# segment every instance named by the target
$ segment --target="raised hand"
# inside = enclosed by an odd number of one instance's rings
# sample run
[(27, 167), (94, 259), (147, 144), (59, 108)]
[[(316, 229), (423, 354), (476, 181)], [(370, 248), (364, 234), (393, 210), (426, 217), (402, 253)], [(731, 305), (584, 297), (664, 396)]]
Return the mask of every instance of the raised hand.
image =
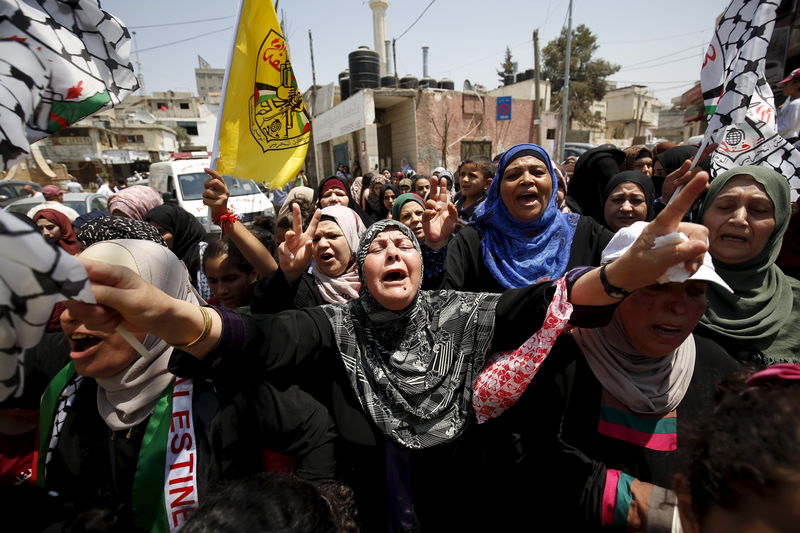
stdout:
[(299, 204), (292, 205), (293, 213), (293, 228), (285, 233), (285, 241), (278, 246), (280, 268), (288, 282), (293, 283), (307, 270), (311, 262), (313, 238), (321, 216), (321, 210), (316, 210), (305, 232), (302, 229), (302, 218)]
[(426, 246), (433, 249), (439, 249), (445, 246), (456, 229), (458, 214), (455, 206), (450, 200), (450, 195), (446, 186), (447, 178), (432, 177), (430, 191), (422, 219)]
[(221, 216), (227, 213), (227, 204), (229, 196), (229, 192), (226, 184), (223, 178), (220, 174), (213, 170), (207, 168), (203, 170), (211, 177), (204, 182), (203, 203), (210, 208), (212, 220), (216, 220)]
[[(683, 186), (699, 173), (703, 171), (698, 167), (691, 168), (691, 160), (686, 160), (680, 167), (665, 177), (663, 181), (661, 198), (664, 203), (668, 203), (677, 188)], [(717, 148), (718, 144), (713, 144), (706, 147), (697, 161), (702, 161)]]

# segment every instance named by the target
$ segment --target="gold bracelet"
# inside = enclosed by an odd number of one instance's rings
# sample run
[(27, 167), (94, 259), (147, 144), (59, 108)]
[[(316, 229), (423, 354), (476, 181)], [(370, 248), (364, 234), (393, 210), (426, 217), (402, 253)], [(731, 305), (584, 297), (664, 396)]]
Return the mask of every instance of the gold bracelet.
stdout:
[(210, 332), (213, 324), (211, 313), (206, 307), (198, 306), (203, 316), (203, 329), (199, 336), (194, 340), (187, 344), (173, 344), (173, 348), (184, 349), (195, 345), (206, 339)]

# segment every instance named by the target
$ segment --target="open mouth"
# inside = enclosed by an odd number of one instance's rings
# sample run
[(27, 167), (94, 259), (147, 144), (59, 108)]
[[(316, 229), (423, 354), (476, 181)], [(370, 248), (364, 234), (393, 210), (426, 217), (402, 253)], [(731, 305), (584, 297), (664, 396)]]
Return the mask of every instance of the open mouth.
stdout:
[(517, 201), (524, 205), (532, 205), (538, 201), (538, 193), (525, 193), (517, 197)]
[(82, 353), (87, 351), (100, 343), (104, 339), (86, 334), (75, 333), (69, 336), (69, 340), (72, 348), (71, 352)]
[(400, 271), (391, 271), (383, 276), (382, 281), (387, 282), (399, 282), (403, 281), (407, 278), (406, 274)]
[(665, 325), (661, 324), (662, 325), (656, 325), (652, 328), (658, 333), (665, 335), (678, 335), (682, 330), (682, 328), (669, 325)]
[(329, 252), (326, 252), (320, 255), (320, 259), (323, 261), (327, 261), (332, 259), (335, 257), (333, 253)]

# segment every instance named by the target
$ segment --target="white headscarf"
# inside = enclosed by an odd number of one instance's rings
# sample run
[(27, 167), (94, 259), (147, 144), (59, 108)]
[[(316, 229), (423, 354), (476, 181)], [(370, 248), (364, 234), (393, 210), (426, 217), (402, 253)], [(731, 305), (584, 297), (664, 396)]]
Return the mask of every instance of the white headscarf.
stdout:
[(322, 209), (322, 216), (333, 218), (343, 233), (351, 252), (351, 258), (347, 268), (343, 273), (335, 277), (327, 276), (315, 262), (312, 266), (312, 275), (323, 299), (329, 303), (344, 303), (359, 296), (360, 285), (359, 276), (357, 270), (356, 256), (361, 236), (367, 229), (356, 212), (348, 207), (333, 205)]
[[(167, 369), (173, 348), (161, 339), (148, 334), (143, 343), (151, 356), (147, 358), (139, 356), (123, 371), (108, 378), (96, 378), (98, 411), (109, 427), (116, 431), (126, 429), (138, 424), (150, 415), (158, 399), (174, 377)], [(154, 242), (130, 239), (120, 239), (100, 242), (89, 247), (80, 255), (86, 258), (127, 267), (138, 273), (143, 279), (157, 287), (172, 297), (197, 304), (201, 302), (191, 286), (188, 272), (185, 266), (169, 249)]]

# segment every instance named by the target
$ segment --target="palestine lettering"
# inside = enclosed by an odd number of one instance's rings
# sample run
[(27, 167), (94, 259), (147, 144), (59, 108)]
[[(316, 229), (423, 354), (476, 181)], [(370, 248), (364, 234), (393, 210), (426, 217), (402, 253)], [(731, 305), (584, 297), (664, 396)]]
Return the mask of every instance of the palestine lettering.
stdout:
[(166, 491), (167, 512), (172, 530), (181, 527), (198, 506), (198, 499), (196, 476), (196, 446), (191, 408), (192, 396), (192, 381), (187, 379), (176, 379), (173, 392), (173, 411), (171, 416), (167, 455), (168, 459), (167, 482)]

